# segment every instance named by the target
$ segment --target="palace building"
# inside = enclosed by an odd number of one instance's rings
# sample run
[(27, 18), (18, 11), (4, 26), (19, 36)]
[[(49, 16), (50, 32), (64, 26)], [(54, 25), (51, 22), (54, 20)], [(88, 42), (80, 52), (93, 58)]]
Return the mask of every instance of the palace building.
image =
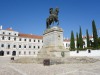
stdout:
[(43, 44), (42, 36), (35, 35), (31, 34), (26, 34), (20, 33), (16, 31), (15, 32), (12, 28), (8, 28), (5, 30), (2, 29), (2, 25), (0, 28), (0, 56), (36, 56), (39, 50), (42, 48)]
[[(4, 30), (3, 31), (2, 26), (0, 26), (0, 56), (32, 56), (36, 57), (39, 51), (43, 46), (43, 36), (36, 35), (30, 34), (26, 34), (20, 33), (16, 31), (15, 32), (12, 28), (8, 28)], [(70, 48), (70, 39), (64, 39), (63, 43), (65, 48), (68, 49)], [(87, 44), (86, 43), (86, 37), (83, 37), (84, 42), (84, 46), (85, 48)], [(93, 40), (92, 36), (91, 35), (90, 40), (94, 41)], [(75, 47), (76, 45), (76, 40), (75, 42)]]

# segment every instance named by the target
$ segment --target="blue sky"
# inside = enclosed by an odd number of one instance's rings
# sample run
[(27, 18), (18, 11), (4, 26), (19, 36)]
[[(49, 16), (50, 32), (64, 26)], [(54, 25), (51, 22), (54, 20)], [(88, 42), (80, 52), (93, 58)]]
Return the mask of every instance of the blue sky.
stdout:
[[(44, 30), (46, 29), (46, 19), (49, 15), (49, 8), (52, 7), (54, 8), (59, 7), (59, 13), (60, 27), (62, 27), (64, 31), (64, 37), (69, 38), (70, 38), (70, 34), (72, 29), (74, 32), (75, 38), (76, 36), (76, 32), (79, 32), (79, 28), (81, 25), (83, 35), (86, 35), (86, 29), (90, 30), (89, 31), (89, 34), (92, 35), (92, 22), (93, 18), (95, 20), (97, 29), (100, 29), (100, 0), (0, 0), (0, 25), (2, 25), (4, 30), (5, 29), (11, 27), (16, 31), (23, 33), (33, 34), (42, 35)], [(97, 34), (100, 36), (100, 33)]]

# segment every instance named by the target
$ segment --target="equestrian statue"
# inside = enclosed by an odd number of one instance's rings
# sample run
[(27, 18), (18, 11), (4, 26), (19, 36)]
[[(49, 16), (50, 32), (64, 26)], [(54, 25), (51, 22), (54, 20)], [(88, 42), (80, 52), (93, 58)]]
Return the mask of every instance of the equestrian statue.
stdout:
[(55, 10), (52, 8), (50, 8), (49, 11), (50, 15), (46, 20), (46, 27), (47, 29), (51, 27), (49, 26), (53, 24), (54, 26), (54, 21), (56, 24), (56, 21), (58, 26), (59, 24), (58, 16), (59, 10), (59, 8), (55, 8)]

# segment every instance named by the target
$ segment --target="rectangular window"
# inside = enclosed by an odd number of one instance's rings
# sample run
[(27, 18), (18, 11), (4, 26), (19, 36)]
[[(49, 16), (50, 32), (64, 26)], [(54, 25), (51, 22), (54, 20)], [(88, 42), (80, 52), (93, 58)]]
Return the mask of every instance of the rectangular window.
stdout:
[(4, 44), (1, 44), (1, 47), (4, 47)]
[(4, 36), (3, 35), (2, 40), (4, 40)]
[(5, 32), (2, 33), (5, 34)]
[(19, 45), (19, 48), (21, 48), (21, 45)]
[(23, 40), (26, 41), (26, 39)]
[(26, 52), (24, 50), (24, 55), (26, 55)]
[(10, 37), (8, 37), (8, 40), (10, 40)]
[(34, 54), (36, 53), (34, 52), (33, 52)]
[(26, 45), (23, 47), (26, 48)]
[(29, 56), (31, 54), (30, 50), (29, 52)]
[(32, 47), (35, 48), (35, 46)]
[(11, 52), (7, 51), (7, 55), (11, 54), (9, 53)]
[(10, 49), (10, 45), (8, 45), (8, 49)]
[(66, 46), (67, 48), (67, 44), (66, 42)]
[(10, 32), (9, 35), (11, 34)]
[(16, 37), (15, 36), (14, 41), (16, 41)]
[(35, 43), (35, 40), (34, 41)]
[(31, 46), (28, 47), (31, 48)]
[(29, 42), (31, 42), (31, 39), (29, 39)]
[(15, 48), (16, 48), (16, 45), (12, 46)]
[(39, 50), (40, 46), (38, 46), (38, 48)]
[(37, 41), (40, 42), (40, 40)]
[(21, 41), (21, 38), (18, 40)]
[(21, 53), (21, 51), (19, 51), (19, 56)]

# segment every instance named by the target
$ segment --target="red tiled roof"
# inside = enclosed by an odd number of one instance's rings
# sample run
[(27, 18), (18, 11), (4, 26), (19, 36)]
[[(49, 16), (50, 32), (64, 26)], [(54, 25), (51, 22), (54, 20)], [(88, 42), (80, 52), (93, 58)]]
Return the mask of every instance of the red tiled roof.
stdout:
[(64, 39), (64, 42), (70, 42), (70, 39)]
[[(64, 42), (70, 42), (70, 39), (64, 39)], [(86, 36), (83, 36), (83, 39), (86, 39)], [(93, 38), (93, 36), (89, 36), (89, 38)], [(75, 40), (76, 40), (76, 39), (75, 38)]]
[(6, 30), (13, 31), (15, 31), (11, 28), (7, 28)]
[[(83, 36), (83, 39), (86, 39), (86, 36)], [(93, 36), (89, 36), (89, 38), (93, 38)]]
[(43, 36), (41, 36), (30, 34), (25, 34), (19, 33), (19, 37), (31, 38), (39, 39), (43, 39)]
[(86, 39), (86, 36), (83, 36), (83, 39)]
[(89, 38), (93, 38), (93, 36), (89, 36)]

